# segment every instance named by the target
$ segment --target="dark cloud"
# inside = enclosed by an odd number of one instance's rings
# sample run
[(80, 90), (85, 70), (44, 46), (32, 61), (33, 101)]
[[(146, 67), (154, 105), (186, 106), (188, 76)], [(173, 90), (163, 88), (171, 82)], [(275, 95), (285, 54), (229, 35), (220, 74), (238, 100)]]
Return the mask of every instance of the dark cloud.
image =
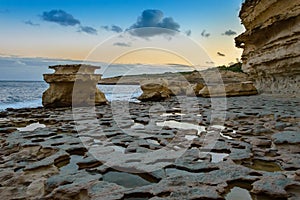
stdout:
[(71, 14), (64, 12), (66, 11), (60, 10), (52, 10), (48, 12), (43, 12), (42, 16), (41, 16), (44, 21), (53, 22), (63, 26), (71, 26), (80, 25), (80, 21), (79, 20), (74, 18)]
[[(129, 33), (136, 36), (143, 37), (151, 37), (156, 35), (165, 34), (174, 35), (174, 31), (179, 33), (180, 26), (178, 23), (173, 20), (173, 18), (169, 17), (164, 17), (163, 12), (159, 10), (145, 10), (141, 13), (143, 14), (138, 18), (136, 23), (132, 25), (129, 29)], [(142, 28), (150, 28), (148, 29), (140, 29)]]
[(222, 52), (217, 52), (218, 55), (224, 57), (225, 57), (225, 54), (221, 53)]
[(210, 35), (210, 33), (206, 33), (206, 30), (203, 30), (201, 34), (202, 37), (209, 37)]
[(191, 32), (192, 34), (191, 30), (187, 30), (186, 32), (185, 30), (185, 33), (187, 36), (191, 36)]
[(229, 29), (230, 30), (225, 31), (225, 33), (222, 33), (222, 35), (231, 36), (238, 34), (234, 31)]
[(123, 31), (121, 27), (114, 25), (111, 26), (111, 31), (118, 33), (119, 33)]
[(113, 44), (115, 46), (128, 47), (132, 46), (131, 45), (131, 44), (123, 42), (117, 42)]
[(40, 24), (36, 23), (34, 23), (30, 20), (28, 20), (23, 23), (31, 26), (40, 26)]
[(79, 28), (79, 32), (84, 32), (88, 34), (97, 35), (97, 30), (92, 27), (88, 26), (80, 26)]
[(107, 26), (102, 26), (101, 28), (107, 31), (110, 31), (118, 33), (122, 32), (124, 30), (122, 28), (116, 25), (109, 26), (105, 25)]

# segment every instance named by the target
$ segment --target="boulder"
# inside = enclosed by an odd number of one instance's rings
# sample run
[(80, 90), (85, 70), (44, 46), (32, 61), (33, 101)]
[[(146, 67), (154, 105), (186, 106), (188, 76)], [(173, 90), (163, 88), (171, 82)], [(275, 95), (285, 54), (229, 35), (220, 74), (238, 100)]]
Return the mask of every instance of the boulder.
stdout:
[(143, 94), (137, 98), (142, 101), (154, 101), (163, 100), (170, 97), (171, 96), (183, 95), (192, 96), (196, 96), (199, 92), (204, 86), (204, 84), (200, 83), (191, 84), (187, 81), (170, 80), (162, 79), (156, 79), (151, 81), (143, 82), (141, 85), (141, 89), (143, 90)]
[(226, 97), (237, 96), (241, 96), (254, 95), (258, 94), (258, 93), (253, 83), (249, 81), (248, 82), (234, 83), (223, 84), (213, 85), (209, 85), (202, 87), (204, 88), (199, 91), (199, 96), (206, 97), (223, 97), (228, 96)]
[(44, 74), (44, 80), (51, 85), (43, 94), (42, 101), (44, 107), (64, 107), (75, 106), (98, 105), (105, 104), (107, 101), (104, 94), (97, 88), (97, 82), (101, 79), (101, 75), (97, 74), (94, 74), (94, 70), (99, 69), (99, 67), (88, 65), (79, 65), (62, 65), (50, 66), (49, 68), (55, 70), (54, 74)]
[(172, 94), (171, 90), (169, 89), (168, 88), (167, 83), (166, 81), (162, 79), (157, 79), (159, 80), (148, 81), (141, 84), (141, 88), (143, 92), (143, 94), (137, 98), (141, 101), (156, 101), (163, 100), (170, 97)]

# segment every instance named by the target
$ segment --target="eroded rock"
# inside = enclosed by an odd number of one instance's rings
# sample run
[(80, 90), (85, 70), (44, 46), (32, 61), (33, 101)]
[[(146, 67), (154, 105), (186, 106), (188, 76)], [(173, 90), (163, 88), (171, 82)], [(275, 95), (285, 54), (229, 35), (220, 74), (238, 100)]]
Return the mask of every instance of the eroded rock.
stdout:
[(244, 96), (255, 95), (258, 93), (252, 82), (242, 82), (240, 83), (233, 83), (214, 85), (208, 85), (199, 91), (199, 95), (203, 97), (223, 97), (228, 96), (226, 97), (237, 96)]
[(93, 73), (98, 67), (89, 65), (62, 65), (50, 66), (49, 68), (55, 70), (54, 74), (44, 74), (44, 80), (51, 85), (43, 94), (42, 98), (44, 107), (68, 107), (73, 105), (77, 106), (94, 105), (98, 105), (105, 104), (107, 101), (104, 94), (99, 90), (96, 86), (102, 76)]
[(300, 25), (300, 2), (293, 0), (284, 1), (274, 0), (247, 0), (243, 5), (239, 15), (246, 30), (245, 32), (236, 38), (236, 46), (244, 49), (242, 57), (243, 65), (242, 67), (243, 71), (249, 73), (251, 77), (255, 79), (255, 85), (259, 91), (271, 93), (280, 93), (299, 94), (300, 82)]

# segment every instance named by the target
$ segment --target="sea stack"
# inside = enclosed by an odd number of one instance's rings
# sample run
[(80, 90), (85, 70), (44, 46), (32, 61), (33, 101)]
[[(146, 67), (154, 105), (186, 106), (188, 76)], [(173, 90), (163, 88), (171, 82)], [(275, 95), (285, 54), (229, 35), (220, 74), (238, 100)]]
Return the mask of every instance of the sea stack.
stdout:
[(100, 69), (100, 67), (96, 66), (80, 64), (73, 65), (61, 65), (49, 66), (50, 69), (54, 69), (56, 71), (52, 74), (44, 74), (43, 76), (45, 81), (51, 85), (43, 94), (42, 101), (44, 107), (50, 107), (54, 108), (58, 107), (81, 106), (89, 106), (105, 104), (107, 103), (107, 101), (104, 94), (97, 88), (97, 84), (101, 78), (101, 74), (94, 74), (96, 69)]
[(255, 86), (261, 92), (265, 93), (288, 94), (299, 94), (300, 82), (300, 0), (246, 0), (242, 7), (239, 15), (246, 30), (246, 31), (235, 39), (236, 43), (236, 46), (244, 49), (242, 57), (243, 64), (242, 67), (243, 71), (249, 74), (251, 78), (255, 80)]

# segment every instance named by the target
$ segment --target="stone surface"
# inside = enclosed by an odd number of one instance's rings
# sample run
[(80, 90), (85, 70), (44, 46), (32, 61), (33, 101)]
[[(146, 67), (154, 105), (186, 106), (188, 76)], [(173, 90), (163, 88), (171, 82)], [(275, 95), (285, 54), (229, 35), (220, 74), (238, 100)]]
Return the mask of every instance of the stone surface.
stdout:
[(294, 144), (299, 144), (300, 142), (300, 133), (296, 131), (282, 131), (284, 132), (280, 132), (273, 135), (272, 138), (273, 139), (275, 144), (281, 144), (285, 143)]
[(249, 73), (250, 77), (255, 80), (255, 84), (259, 91), (270, 93), (286, 93), (299, 95), (300, 81), (300, 10), (300, 2), (293, 0), (282, 1), (278, 0), (247, 0), (243, 5), (239, 15), (246, 30), (245, 32), (236, 38), (236, 46), (244, 49), (242, 56), (243, 65), (242, 67), (243, 71)]
[[(7, 109), (0, 118), (0, 127), (9, 132), (0, 132), (0, 190), (2, 199), (101, 199), (106, 200), (135, 199), (223, 199), (233, 186), (245, 188), (255, 199), (267, 199), (282, 198), (299, 199), (300, 171), (300, 147), (291, 131), (298, 134), (300, 117), (296, 109), (300, 102), (299, 98), (289, 98), (265, 95), (233, 97), (226, 99), (226, 111), (225, 122), (217, 125), (213, 113), (217, 108), (209, 98), (199, 98), (180, 96), (173, 96), (161, 102), (143, 102), (137, 103), (119, 102), (115, 105), (96, 106), (92, 115), (89, 108), (55, 108)], [(47, 126), (28, 131), (19, 131), (19, 129), (38, 122)], [(195, 128), (200, 124), (204, 127), (198, 136)], [(166, 121), (174, 123), (178, 126), (172, 127), (172, 123), (158, 124)], [(129, 113), (123, 112), (126, 104)], [(206, 146), (207, 142), (215, 142), (210, 146)]]
[(54, 74), (44, 74), (44, 80), (51, 85), (43, 94), (42, 100), (43, 106), (48, 107), (62, 107), (75, 106), (96, 105), (105, 104), (107, 101), (104, 95), (96, 86), (102, 76), (94, 74), (94, 71), (100, 67), (85, 65), (56, 65), (48, 67), (55, 70)]
[(243, 82), (239, 83), (232, 83), (216, 85), (208, 85), (203, 88), (199, 91), (199, 96), (206, 97), (221, 97), (228, 96), (226, 97), (239, 96), (244, 96), (255, 95), (258, 93), (252, 82)]

